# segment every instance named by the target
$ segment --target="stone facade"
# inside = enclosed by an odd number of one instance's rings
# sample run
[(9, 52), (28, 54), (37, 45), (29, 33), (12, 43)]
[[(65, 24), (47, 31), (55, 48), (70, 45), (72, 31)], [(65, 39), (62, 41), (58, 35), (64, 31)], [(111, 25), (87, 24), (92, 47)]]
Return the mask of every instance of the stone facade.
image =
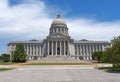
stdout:
[(76, 41), (70, 38), (72, 37), (69, 36), (67, 24), (65, 22), (61, 17), (59, 14), (58, 14), (55, 20), (53, 21), (49, 30), (49, 34), (46, 39), (42, 40), (44, 41), (34, 40), (35, 39), (28, 41), (13, 41), (9, 43), (8, 42), (8, 46), (7, 53), (11, 55), (14, 51), (17, 43), (22, 43), (24, 46), (25, 51), (28, 56), (28, 59), (32, 60), (35, 59), (41, 59), (48, 56), (63, 56), (72, 57), (76, 59), (80, 59), (83, 58), (85, 60), (92, 60), (92, 53), (96, 51), (104, 51), (106, 47), (109, 47), (110, 45), (111, 44), (107, 41), (89, 41), (84, 39), (79, 41)]

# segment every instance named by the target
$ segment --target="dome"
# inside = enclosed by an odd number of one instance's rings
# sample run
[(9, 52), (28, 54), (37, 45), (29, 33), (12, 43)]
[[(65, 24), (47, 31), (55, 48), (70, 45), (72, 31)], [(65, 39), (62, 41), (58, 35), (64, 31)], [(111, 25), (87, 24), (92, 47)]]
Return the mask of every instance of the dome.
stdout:
[(62, 25), (67, 26), (65, 21), (60, 17), (62, 16), (58, 14), (55, 20), (54, 19), (51, 25), (51, 27), (54, 27), (54, 25)]
[(61, 36), (65, 35), (63, 36), (68, 36), (68, 30), (66, 22), (61, 18), (60, 14), (58, 14), (55, 20), (54, 19), (49, 30), (50, 35), (52, 36), (56, 36), (59, 35), (57, 36), (63, 35)]

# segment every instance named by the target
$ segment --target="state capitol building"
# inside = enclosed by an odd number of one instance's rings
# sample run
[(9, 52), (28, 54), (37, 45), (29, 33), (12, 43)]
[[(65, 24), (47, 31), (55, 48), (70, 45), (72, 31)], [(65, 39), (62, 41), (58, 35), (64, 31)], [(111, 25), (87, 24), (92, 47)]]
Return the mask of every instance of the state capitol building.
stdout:
[(53, 19), (53, 21), (50, 28), (49, 29), (49, 34), (43, 41), (35, 40), (35, 39), (27, 41), (12, 41), (8, 43), (7, 48), (7, 53), (11, 55), (14, 51), (17, 43), (22, 43), (24, 45), (24, 49), (27, 55), (28, 60), (39, 60), (46, 57), (51, 56), (66, 56), (66, 57), (78, 59), (83, 58), (85, 60), (92, 60), (92, 53), (96, 51), (104, 51), (106, 47), (109, 47), (110, 45), (111, 44), (107, 41), (91, 41), (83, 39), (78, 41), (76, 41), (70, 37), (69, 33), (68, 32), (68, 28), (66, 23), (61, 17), (59, 13), (54, 21)]

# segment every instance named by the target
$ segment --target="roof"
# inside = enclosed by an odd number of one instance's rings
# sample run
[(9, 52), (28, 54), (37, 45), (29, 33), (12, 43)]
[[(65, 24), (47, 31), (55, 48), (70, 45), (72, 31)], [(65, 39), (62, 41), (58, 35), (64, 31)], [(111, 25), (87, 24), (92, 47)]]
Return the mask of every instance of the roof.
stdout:
[(31, 41), (13, 41), (9, 42), (9, 44), (14, 43), (44, 43), (41, 41), (36, 40), (38, 41), (29, 40)]
[(74, 43), (110, 43), (107, 41), (83, 41), (79, 40), (81, 41), (74, 41)]

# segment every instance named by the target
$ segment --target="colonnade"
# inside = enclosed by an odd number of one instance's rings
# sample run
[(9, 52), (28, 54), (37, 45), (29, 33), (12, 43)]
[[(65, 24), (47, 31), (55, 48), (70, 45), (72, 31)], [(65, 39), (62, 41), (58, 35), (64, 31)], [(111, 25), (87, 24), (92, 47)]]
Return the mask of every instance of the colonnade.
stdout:
[(25, 50), (26, 54), (33, 55), (42, 55), (43, 53), (42, 45), (28, 45), (24, 46), (25, 48)]
[(50, 33), (58, 33), (59, 32), (64, 33), (68, 33), (68, 32), (67, 28), (62, 28), (64, 27), (59, 28), (61, 27), (55, 27), (57, 28), (52, 28), (50, 29)]
[(68, 53), (68, 42), (66, 41), (48, 41), (47, 44), (47, 54), (50, 55), (67, 55)]
[(104, 51), (104, 49), (105, 45), (103, 44), (98, 44), (100, 45), (96, 44), (90, 44), (86, 45), (77, 45), (75, 46), (76, 54), (77, 55), (81, 55), (82, 56), (86, 55), (87, 57), (87, 55), (91, 56), (93, 52), (98, 51)]

